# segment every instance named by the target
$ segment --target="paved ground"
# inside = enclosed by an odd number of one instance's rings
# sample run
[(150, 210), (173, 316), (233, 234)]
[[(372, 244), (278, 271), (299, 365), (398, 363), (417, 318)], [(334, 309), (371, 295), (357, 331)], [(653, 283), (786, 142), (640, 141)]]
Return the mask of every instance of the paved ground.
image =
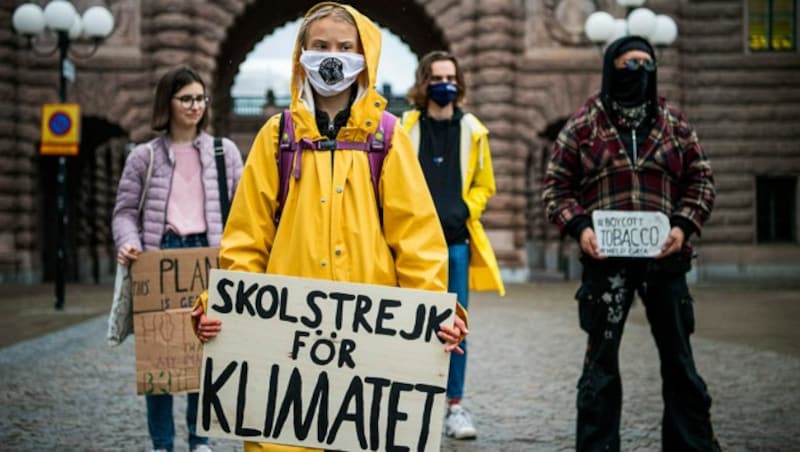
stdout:
[[(0, 352), (0, 450), (149, 450), (143, 401), (135, 395), (133, 345), (131, 339), (118, 348), (109, 348), (104, 341), (105, 317), (91, 317), (106, 310), (111, 290), (105, 287), (69, 287), (66, 311), (52, 312), (49, 288), (7, 288), (0, 300), (0, 344), (6, 344)], [(575, 391), (585, 339), (577, 326), (576, 307), (572, 300), (575, 284), (519, 284), (509, 288), (509, 296), (500, 302), (491, 296), (474, 294), (471, 305), (471, 354), (465, 405), (475, 414), (480, 438), (467, 442), (444, 440), (443, 451), (543, 451), (570, 450), (573, 446)], [(796, 330), (800, 316), (800, 290), (769, 287), (727, 287), (695, 286), (697, 331), (693, 344), (698, 366), (713, 396), (712, 420), (725, 450), (799, 450), (800, 420), (795, 414), (800, 402), (800, 331)], [(625, 389), (622, 434), (624, 450), (658, 451), (661, 406), (657, 354), (644, 319), (642, 307), (636, 305), (622, 345), (622, 370)], [(242, 450), (238, 442), (212, 440), (216, 450)], [(176, 451), (186, 450), (184, 421), (176, 421), (180, 439)], [(183, 413), (183, 398), (179, 398), (175, 413)], [(40, 334), (73, 323), (70, 327), (45, 335)]]

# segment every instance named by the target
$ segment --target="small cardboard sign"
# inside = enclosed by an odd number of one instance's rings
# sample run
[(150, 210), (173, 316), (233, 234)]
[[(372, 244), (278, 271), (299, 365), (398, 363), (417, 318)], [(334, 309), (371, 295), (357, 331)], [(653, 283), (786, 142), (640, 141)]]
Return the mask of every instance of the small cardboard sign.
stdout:
[(175, 309), (166, 311), (139, 313), (134, 315), (137, 394), (142, 395), (193, 392), (198, 391), (202, 352), (202, 344), (194, 334), (190, 314), (191, 309)]
[(222, 329), (217, 337), (205, 344), (197, 431), (199, 435), (338, 450), (396, 450), (439, 451), (447, 375), (450, 356), (436, 335), (440, 325), (453, 325), (456, 301), (454, 294), (381, 286), (227, 271), (212, 270), (207, 315), (222, 321)]
[(592, 214), (593, 224), (598, 243), (600, 254), (617, 257), (652, 257), (658, 255), (668, 236), (670, 229), (669, 218), (661, 212), (649, 211), (594, 210)]
[(141, 253), (131, 267), (132, 300), (134, 313), (157, 311), (181, 308), (192, 308), (197, 296), (207, 289), (210, 270), (219, 267), (219, 247), (198, 247), (160, 250)]
[(196, 392), (199, 388), (199, 379), (202, 354), (202, 345), (193, 332), (190, 313), (196, 299), (207, 288), (211, 269), (218, 267), (218, 248), (214, 247), (168, 249), (141, 253), (131, 267), (131, 284), (135, 340), (137, 393), (141, 395), (186, 392)]

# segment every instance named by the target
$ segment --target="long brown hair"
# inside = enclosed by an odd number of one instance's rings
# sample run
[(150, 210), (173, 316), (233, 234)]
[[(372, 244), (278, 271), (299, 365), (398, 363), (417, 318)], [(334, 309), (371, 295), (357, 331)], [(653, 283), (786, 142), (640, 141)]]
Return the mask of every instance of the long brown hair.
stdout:
[[(206, 92), (206, 85), (198, 73), (192, 68), (188, 66), (180, 66), (172, 69), (165, 73), (158, 82), (156, 89), (153, 106), (153, 115), (151, 121), (152, 128), (157, 131), (165, 131), (169, 129), (171, 114), (171, 104), (173, 95), (185, 86), (195, 82), (199, 83), (203, 88), (204, 95)], [(197, 131), (200, 132), (205, 128), (208, 120), (208, 103), (206, 103), (206, 107), (200, 120), (197, 126)]]
[(454, 105), (459, 106), (465, 97), (466, 93), (466, 86), (463, 75), (457, 60), (451, 53), (444, 51), (432, 51), (421, 58), (415, 74), (415, 84), (409, 91), (407, 96), (410, 103), (418, 109), (426, 109), (429, 101), (427, 92), (432, 73), (432, 63), (439, 61), (451, 61), (454, 65), (456, 70), (457, 92), (457, 96)]

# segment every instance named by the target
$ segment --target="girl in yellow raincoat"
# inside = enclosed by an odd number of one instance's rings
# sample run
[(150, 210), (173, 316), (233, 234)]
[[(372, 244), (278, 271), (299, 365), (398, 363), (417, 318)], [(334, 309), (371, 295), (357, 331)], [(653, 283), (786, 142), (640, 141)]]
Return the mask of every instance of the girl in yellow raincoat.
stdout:
[[(441, 291), (447, 290), (447, 248), (433, 203), (409, 138), (399, 125), (393, 131), (389, 148), (382, 165), (376, 199), (367, 152), (360, 150), (298, 150), (293, 165), (299, 165), (301, 178), (291, 177), (284, 206), (280, 206), (280, 219), (275, 220), (279, 204), (279, 170), (278, 166), (280, 114), (268, 120), (259, 132), (249, 154), (221, 242), (220, 263), (223, 269)], [(377, 129), (387, 102), (374, 88), (380, 51), (380, 31), (370, 20), (351, 7), (326, 1), (313, 7), (307, 12), (298, 34), (293, 59), (291, 116), (295, 141), (335, 139), (340, 142), (365, 142)], [(221, 322), (205, 317), (207, 297), (201, 297), (193, 313), (199, 337), (205, 342), (220, 332)], [(461, 309), (454, 328), (442, 326), (438, 336), (449, 343), (444, 350), (461, 352), (457, 344), (466, 330)], [(311, 449), (246, 442), (245, 451), (298, 451)]]

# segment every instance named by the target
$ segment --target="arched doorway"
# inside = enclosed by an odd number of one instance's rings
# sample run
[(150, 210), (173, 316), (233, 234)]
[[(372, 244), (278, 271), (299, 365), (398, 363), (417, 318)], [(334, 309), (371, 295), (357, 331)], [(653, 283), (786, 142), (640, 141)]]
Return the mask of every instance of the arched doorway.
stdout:
[(527, 214), (528, 224), (526, 232), (527, 237), (530, 278), (536, 280), (562, 279), (574, 276), (568, 257), (570, 243), (561, 238), (557, 229), (549, 223), (541, 197), (541, 192), (548, 165), (550, 160), (552, 147), (568, 118), (563, 116), (550, 122), (531, 140), (531, 144), (526, 161), (526, 178)]
[[(230, 132), (230, 122), (233, 105), (230, 93), (236, 74), (250, 51), (262, 38), (287, 22), (299, 19), (316, 1), (300, 0), (292, 3), (256, 2), (245, 7), (228, 28), (228, 32), (220, 47), (216, 60), (217, 68), (212, 95), (212, 106), (215, 113), (214, 126), (216, 133), (226, 134)], [(422, 55), (432, 50), (449, 48), (443, 33), (423, 7), (412, 0), (402, 0), (392, 3), (390, 7), (383, 3), (363, 0), (348, 2), (380, 25), (389, 29), (407, 43), (415, 54)]]

